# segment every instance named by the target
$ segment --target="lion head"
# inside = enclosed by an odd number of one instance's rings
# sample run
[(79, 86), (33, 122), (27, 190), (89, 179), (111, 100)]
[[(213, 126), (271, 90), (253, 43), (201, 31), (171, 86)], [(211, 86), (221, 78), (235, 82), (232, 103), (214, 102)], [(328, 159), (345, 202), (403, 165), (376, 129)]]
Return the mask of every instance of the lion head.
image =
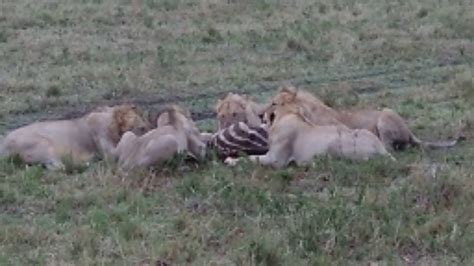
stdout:
[(156, 123), (156, 127), (160, 127), (171, 124), (170, 118), (170, 114), (174, 114), (174, 117), (180, 121), (178, 122), (184, 123), (188, 120), (192, 122), (191, 118), (191, 114), (189, 110), (183, 108), (177, 105), (173, 104), (173, 105), (166, 106), (158, 115), (156, 119), (155, 118)]
[(217, 104), (215, 110), (217, 114), (218, 124), (218, 130), (226, 128), (235, 123), (242, 122), (246, 123), (250, 126), (259, 126), (262, 122), (262, 116), (264, 112), (265, 107), (258, 104), (251, 100), (251, 98), (246, 95), (242, 95), (230, 93), (223, 99), (219, 99)]
[(311, 125), (315, 125), (314, 124), (307, 115), (308, 113), (307, 107), (303, 105), (299, 105), (295, 103), (287, 103), (283, 105), (274, 105), (268, 108), (264, 115), (265, 122), (270, 128), (283, 118), (289, 115), (293, 115), (302, 121)]
[(293, 86), (284, 86), (279, 88), (279, 91), (271, 100), (272, 105), (277, 105), (294, 104), (292, 103), (303, 105), (318, 107), (320, 108), (327, 107), (323, 102), (312, 94), (303, 90), (300, 90)]
[(99, 112), (112, 112), (112, 120), (109, 126), (109, 131), (111, 136), (114, 141), (119, 142), (120, 138), (125, 132), (130, 131), (137, 135), (142, 135), (147, 132), (151, 128), (148, 122), (142, 118), (141, 114), (137, 110), (136, 106), (132, 105), (118, 105), (111, 107), (104, 107), (99, 109)]
[(205, 157), (206, 151), (206, 143), (202, 141), (201, 134), (195, 124), (191, 117), (191, 113), (188, 110), (176, 105), (170, 105), (164, 109), (164, 110), (159, 116), (156, 123), (158, 128), (168, 125), (174, 126), (177, 130), (183, 130), (186, 136), (188, 149), (191, 155), (197, 159), (201, 159)]
[(277, 106), (294, 105), (299, 106), (304, 108), (301, 109), (305, 112), (304, 117), (309, 118), (313, 123), (322, 125), (335, 124), (340, 124), (337, 120), (338, 116), (337, 112), (329, 107), (322, 101), (312, 94), (303, 90), (300, 90), (293, 86), (283, 86), (285, 87), (280, 87), (279, 91), (271, 100), (270, 108)]

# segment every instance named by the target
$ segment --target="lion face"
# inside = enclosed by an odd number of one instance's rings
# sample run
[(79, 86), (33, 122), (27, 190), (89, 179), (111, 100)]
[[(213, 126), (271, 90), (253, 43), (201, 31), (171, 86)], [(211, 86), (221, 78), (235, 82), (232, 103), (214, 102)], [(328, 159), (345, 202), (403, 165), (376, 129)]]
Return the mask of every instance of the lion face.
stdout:
[(218, 102), (215, 109), (217, 114), (218, 126), (219, 130), (220, 129), (226, 128), (235, 123), (242, 122), (246, 122), (245, 105), (245, 99), (241, 96), (233, 93), (229, 93), (223, 100), (218, 100)]
[(247, 96), (230, 93), (222, 100), (219, 100), (216, 106), (215, 110), (217, 114), (218, 126), (219, 130), (226, 128), (233, 124), (240, 122), (243, 122), (251, 126), (258, 126), (262, 123), (262, 119), (264, 108), (252, 101)]
[(264, 122), (270, 127), (275, 124), (275, 122), (285, 115), (293, 112), (288, 104), (287, 106), (283, 105), (271, 105), (273, 106), (269, 107), (264, 115)]
[(280, 118), (285, 115), (291, 113), (299, 113), (300, 111), (298, 107), (300, 104), (297, 99), (298, 92), (296, 88), (292, 86), (287, 86), (285, 87), (280, 87), (279, 91), (271, 100), (271, 102), (265, 113), (264, 121), (270, 126), (274, 123), (277, 117)]
[(139, 136), (144, 134), (150, 130), (150, 126), (148, 122), (144, 119), (142, 117), (137, 111), (135, 106), (131, 105), (122, 105), (113, 107), (114, 114), (114, 118), (117, 124), (120, 135), (124, 134), (125, 132), (130, 131)]
[(220, 130), (221, 129), (226, 128), (235, 123), (240, 122), (247, 122), (245, 111), (245, 107), (241, 104), (237, 102), (224, 102), (226, 103), (222, 103), (220, 107), (217, 111), (218, 126)]
[(304, 111), (303, 116), (305, 119), (309, 119), (313, 123), (319, 125), (343, 125), (339, 120), (339, 116), (337, 112), (331, 108), (326, 105), (326, 104), (313, 94), (303, 90), (299, 90), (291, 86), (287, 87), (280, 88), (280, 91), (272, 98), (271, 102), (271, 106), (276, 106), (295, 105), (300, 107)]
[(270, 127), (271, 127), (277, 122), (287, 115), (296, 115), (300, 119), (305, 122), (312, 124), (309, 119), (307, 115), (307, 111), (306, 107), (293, 103), (287, 103), (280, 105), (273, 105), (268, 108), (264, 116), (265, 123)]

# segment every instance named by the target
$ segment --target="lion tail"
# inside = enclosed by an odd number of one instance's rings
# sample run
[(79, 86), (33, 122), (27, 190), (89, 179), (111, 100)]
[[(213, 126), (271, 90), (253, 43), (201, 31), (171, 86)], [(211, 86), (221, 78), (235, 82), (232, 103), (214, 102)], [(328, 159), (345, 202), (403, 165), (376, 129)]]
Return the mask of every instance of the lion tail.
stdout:
[(437, 148), (448, 148), (452, 147), (456, 145), (458, 141), (464, 139), (461, 137), (453, 140), (437, 141), (426, 141), (422, 140), (417, 137), (412, 133), (411, 132), (410, 140), (410, 144), (413, 146), (419, 146), (423, 147), (436, 149)]

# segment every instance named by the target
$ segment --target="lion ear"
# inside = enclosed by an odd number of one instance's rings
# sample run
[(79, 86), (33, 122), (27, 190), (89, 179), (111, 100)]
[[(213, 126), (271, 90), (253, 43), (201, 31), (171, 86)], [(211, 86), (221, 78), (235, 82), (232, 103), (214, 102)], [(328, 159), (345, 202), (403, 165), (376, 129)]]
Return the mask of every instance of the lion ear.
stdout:
[(240, 98), (237, 100), (238, 106), (239, 104), (242, 109), (246, 109), (248, 105), (248, 103), (246, 99), (242, 97), (243, 98)]
[(192, 116), (190, 110), (186, 108), (181, 108), (181, 109), (183, 112), (183, 114), (186, 118), (191, 119)]
[(179, 121), (178, 115), (181, 114), (186, 117), (188, 111), (183, 109), (176, 105), (172, 105), (167, 107), (166, 107), (164, 111), (161, 113), (157, 119), (156, 123), (157, 127), (161, 127), (167, 125), (169, 125), (176, 126)]
[(158, 128), (169, 124), (169, 113), (167, 112), (163, 112), (161, 115), (160, 114), (156, 120), (156, 127), (158, 127)]
[(291, 85), (286, 85), (288, 86), (284, 86), (280, 87), (280, 92), (288, 93), (288, 94), (292, 95), (296, 95), (298, 91), (298, 90), (295, 86)]
[(298, 108), (298, 113), (305, 122), (312, 125), (314, 124), (311, 120), (309, 116), (310, 116), (310, 114), (306, 107), (300, 106)]
[(107, 111), (110, 107), (106, 106), (100, 106), (96, 107), (93, 111), (94, 112), (103, 112)]
[(155, 122), (157, 127), (161, 127), (170, 124), (170, 114), (172, 111), (173, 113), (175, 109), (174, 105), (167, 105), (160, 113), (157, 118)]
[(297, 88), (293, 86), (289, 86), (288, 88), (288, 92), (291, 96), (293, 100), (294, 99), (296, 98), (298, 93), (298, 89)]

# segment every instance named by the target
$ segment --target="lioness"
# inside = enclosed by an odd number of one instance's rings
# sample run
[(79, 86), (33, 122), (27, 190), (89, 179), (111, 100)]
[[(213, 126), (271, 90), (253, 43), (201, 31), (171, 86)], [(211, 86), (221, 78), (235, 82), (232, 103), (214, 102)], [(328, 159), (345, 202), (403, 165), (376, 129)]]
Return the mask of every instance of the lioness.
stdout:
[(157, 127), (140, 137), (136, 136), (133, 132), (129, 132), (125, 133), (115, 149), (114, 153), (122, 169), (127, 170), (139, 167), (150, 167), (171, 158), (174, 154), (185, 152), (198, 159), (204, 158), (206, 153), (206, 145), (201, 139), (201, 135), (191, 119), (188, 112), (177, 106), (172, 105), (157, 118)]
[(435, 147), (450, 147), (456, 144), (457, 140), (449, 141), (427, 142), (419, 139), (411, 132), (403, 118), (398, 114), (392, 110), (386, 108), (381, 111), (375, 110), (347, 111), (337, 111), (327, 106), (323, 102), (313, 95), (305, 91), (299, 90), (292, 86), (280, 88), (279, 93), (271, 99), (271, 105), (277, 105), (296, 104), (304, 107), (305, 114), (310, 121), (318, 125), (333, 125), (346, 126), (352, 129), (365, 129), (370, 131), (378, 137), (384, 144), (386, 148), (398, 150), (404, 149), (409, 145), (414, 146)]
[(293, 160), (299, 166), (308, 164), (312, 160), (314, 156), (327, 154), (333, 156), (357, 160), (366, 160), (375, 155), (385, 155), (395, 160), (387, 151), (381, 141), (373, 134), (370, 131), (362, 129), (358, 130), (353, 130), (343, 126), (318, 126), (311, 122), (304, 109), (296, 104), (287, 104), (272, 107), (265, 116), (268, 121), (269, 129), (269, 150), (267, 154), (261, 155), (250, 156), (250, 160), (265, 165), (270, 165), (277, 168), (284, 167)]
[(73, 163), (80, 163), (88, 161), (95, 155), (99, 155), (103, 157), (111, 156), (113, 150), (123, 134), (130, 131), (140, 135), (144, 133), (148, 130), (149, 126), (136, 111), (134, 106), (130, 105), (121, 105), (112, 107), (102, 107), (78, 119), (53, 121), (37, 122), (17, 129), (8, 134), (0, 144), (0, 157), (18, 154), (22, 160), (28, 163), (40, 163), (45, 165), (49, 169), (61, 169), (65, 167), (62, 159), (69, 156)]
[(217, 114), (218, 126), (218, 131), (226, 128), (233, 124), (240, 122), (244, 122), (246, 124), (251, 127), (259, 127), (262, 122), (261, 116), (262, 116), (266, 107), (255, 102), (251, 100), (251, 98), (245, 95), (241, 95), (232, 93), (230, 93), (223, 99), (219, 99), (216, 105), (215, 110)]

